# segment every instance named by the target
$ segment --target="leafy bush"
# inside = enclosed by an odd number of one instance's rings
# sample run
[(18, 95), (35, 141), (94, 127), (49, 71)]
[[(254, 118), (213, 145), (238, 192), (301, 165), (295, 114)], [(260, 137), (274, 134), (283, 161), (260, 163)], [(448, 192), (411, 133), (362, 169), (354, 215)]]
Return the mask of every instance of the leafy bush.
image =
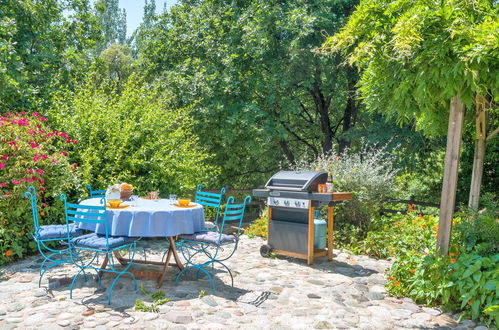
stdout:
[(480, 211), (469, 209), (462, 212), (461, 216), (464, 218), (469, 219), (469, 221), (462, 221), (457, 224), (454, 229), (454, 234), (459, 241), (461, 242), (463, 251), (467, 253), (476, 253), (483, 256), (487, 256), (499, 253), (499, 226), (498, 222), (499, 216), (499, 209), (497, 205), (490, 196), (484, 195), (484, 203), (487, 207)]
[(499, 304), (499, 296), (497, 292), (499, 288), (497, 281), (499, 277), (499, 253), (488, 257), (481, 256), (475, 253), (458, 255), (454, 254), (447, 256), (423, 255), (419, 253), (413, 252), (405, 255), (396, 261), (389, 272), (390, 280), (387, 289), (394, 295), (411, 297), (415, 302), (428, 305), (439, 305), (452, 310), (463, 310), (463, 316), (470, 316), (474, 319), (481, 318), (489, 324), (493, 321), (499, 325), (499, 314), (488, 314), (484, 311)]
[(60, 93), (55, 100), (56, 106), (50, 111), (60, 125), (82, 142), (74, 146), (74, 157), (81, 166), (84, 181), (91, 184), (96, 188), (104, 188), (119, 181), (130, 182), (136, 189), (135, 193), (143, 193), (153, 190), (158, 190), (164, 195), (171, 193), (181, 194), (194, 189), (196, 184), (203, 183), (209, 186), (218, 173), (218, 168), (204, 164), (209, 157), (199, 140), (193, 132), (189, 109), (169, 108), (169, 97), (159, 88), (148, 85), (135, 75), (131, 75), (125, 85), (120, 87), (120, 93), (113, 82), (104, 83), (99, 87), (94, 87), (92, 77), (74, 95), (68, 92)]
[(427, 215), (419, 215), (414, 212), (410, 212), (407, 214), (397, 214), (390, 217), (383, 216), (372, 221), (368, 230), (366, 237), (361, 240), (348, 242), (346, 247), (355, 253), (364, 254), (380, 258), (397, 257), (415, 251), (419, 253), (428, 252), (436, 243), (436, 238), (438, 227), (438, 217)]
[(393, 165), (393, 158), (385, 152), (384, 148), (370, 148), (366, 147), (358, 152), (348, 150), (339, 155), (332, 153), (321, 156), (313, 162), (301, 161), (296, 165), (296, 169), (301, 170), (308, 170), (323, 169), (332, 173), (333, 182), (335, 191), (347, 191), (353, 193), (353, 199), (345, 203), (337, 209), (336, 218), (341, 223), (347, 223), (354, 224), (361, 227), (366, 228), (372, 218), (379, 214), (383, 202), (394, 196), (396, 190), (395, 181), (397, 170)]
[[(449, 256), (437, 256), (432, 252), (435, 248), (435, 240), (426, 240), (420, 235), (413, 233), (415, 238), (419, 237), (426, 246), (425, 250), (417, 249), (402, 249), (396, 254), (398, 258), (389, 271), (390, 279), (388, 290), (393, 294), (399, 296), (408, 296), (420, 303), (430, 305), (439, 305), (452, 310), (463, 310), (463, 316), (469, 316), (474, 319), (480, 318), (489, 324), (493, 321), (498, 324), (499, 287), (497, 280), (499, 276), (499, 255), (497, 251), (497, 241), (499, 226), (497, 219), (497, 212), (492, 209), (488, 212), (484, 211), (476, 214), (477, 218), (469, 217), (464, 214), (453, 221), (453, 234)], [(383, 235), (388, 237), (397, 233), (391, 231), (384, 234), (378, 233), (379, 242), (383, 242)]]
[(47, 125), (47, 118), (41, 116), (37, 113), (29, 114), (25, 112), (19, 113), (8, 113), (0, 117), (0, 264), (12, 259), (14, 255), (21, 257), (28, 252), (32, 252), (36, 247), (29, 234), (33, 231), (30, 202), (22, 196), (29, 186), (34, 186), (38, 192), (38, 205), (40, 209), (40, 223), (55, 223), (63, 221), (63, 213), (62, 204), (54, 205), (58, 199), (59, 194), (78, 187), (76, 164), (71, 165), (67, 158), (67, 150), (78, 142), (64, 132), (52, 131)]

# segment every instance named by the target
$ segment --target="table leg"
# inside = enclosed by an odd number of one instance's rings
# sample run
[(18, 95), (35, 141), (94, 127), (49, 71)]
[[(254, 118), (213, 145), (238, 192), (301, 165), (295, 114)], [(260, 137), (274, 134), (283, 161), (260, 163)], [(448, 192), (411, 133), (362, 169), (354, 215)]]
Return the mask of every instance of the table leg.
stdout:
[[(106, 269), (109, 259), (108, 261), (108, 255), (106, 254), (105, 258), (101, 266), (100, 265), (100, 269)], [(100, 278), (102, 279), (102, 277), (104, 273), (104, 271), (100, 270), (99, 273)], [(97, 278), (96, 280), (98, 280)]]
[[(169, 245), (169, 250), (168, 250), (166, 259), (163, 267), (163, 271), (161, 275), (158, 279), (158, 283), (157, 288), (161, 287), (164, 281), (168, 267), (169, 266), (171, 266), (176, 265), (181, 271), (184, 267), (179, 257), (175, 247), (175, 242), (173, 237), (168, 237)], [(170, 264), (170, 259), (172, 255), (173, 255), (175, 262), (175, 263)]]
[(128, 263), (128, 259), (127, 259), (122, 256), (121, 255), (118, 250), (114, 251), (113, 252), (113, 253), (116, 258), (121, 265), (126, 266)]

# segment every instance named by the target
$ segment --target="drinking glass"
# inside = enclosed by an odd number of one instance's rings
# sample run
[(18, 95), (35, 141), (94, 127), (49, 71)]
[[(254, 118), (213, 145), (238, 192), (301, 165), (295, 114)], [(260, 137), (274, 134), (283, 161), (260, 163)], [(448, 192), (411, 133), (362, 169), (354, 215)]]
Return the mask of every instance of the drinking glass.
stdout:
[(131, 195), (130, 197), (131, 205), (133, 206), (137, 206), (137, 203), (139, 196), (135, 195)]
[(178, 197), (174, 194), (170, 194), (169, 198), (170, 200), (170, 204), (172, 204), (172, 205), (176, 202), (177, 198)]

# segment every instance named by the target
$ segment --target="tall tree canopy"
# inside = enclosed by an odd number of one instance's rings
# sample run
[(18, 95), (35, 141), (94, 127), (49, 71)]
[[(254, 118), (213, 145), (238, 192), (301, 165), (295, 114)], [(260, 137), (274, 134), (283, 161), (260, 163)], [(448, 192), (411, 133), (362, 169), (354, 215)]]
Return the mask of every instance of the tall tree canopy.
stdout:
[(0, 111), (9, 111), (13, 109), (22, 109), (44, 108), (49, 101), (54, 83), (71, 84), (71, 76), (81, 69), (88, 60), (88, 56), (85, 50), (92, 48), (99, 37), (96, 27), (96, 22), (90, 11), (88, 0), (76, 0), (64, 2), (53, 0), (45, 0), (41, 1), (33, 0), (20, 1), (16, 0), (2, 0), (0, 6)]
[(389, 2), (382, 0), (363, 0), (343, 30), (339, 33), (329, 38), (323, 47), (329, 53), (342, 52), (348, 55), (348, 60), (362, 70), (359, 84), (364, 103), (368, 109), (379, 110), (402, 121), (416, 118), (419, 127), (429, 132), (440, 133), (445, 131), (448, 115), (450, 98), (459, 92), (466, 105), (471, 106), (476, 93), (490, 95), (497, 100), (499, 89), (499, 30), (498, 2), (489, 0), (444, 0), (437, 2), (425, 0), (410, 1), (400, 0)]
[(355, 1), (256, 1), (182, 1), (161, 17), (151, 33), (155, 37), (142, 49), (142, 62), (152, 80), (162, 73), (158, 80), (175, 90), (180, 105), (193, 104), (197, 121), (197, 131), (204, 141), (210, 141), (211, 152), (218, 154), (216, 162), (223, 165), (227, 177), (244, 179), (245, 174), (274, 171), (281, 160), (291, 163), (304, 154), (312, 156), (328, 151), (340, 143), (343, 132), (353, 126), (356, 116), (355, 89), (355, 70), (339, 66), (342, 58), (317, 55), (313, 50), (322, 44), (325, 34), (333, 34), (339, 30), (354, 7)]

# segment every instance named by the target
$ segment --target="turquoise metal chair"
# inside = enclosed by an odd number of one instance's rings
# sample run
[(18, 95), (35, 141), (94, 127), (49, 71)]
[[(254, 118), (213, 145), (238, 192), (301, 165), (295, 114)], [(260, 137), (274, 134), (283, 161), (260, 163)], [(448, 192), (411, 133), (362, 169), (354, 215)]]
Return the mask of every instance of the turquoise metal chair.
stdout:
[[(203, 231), (195, 233), (191, 235), (182, 235), (176, 245), (186, 260), (187, 266), (176, 276), (176, 284), (178, 284), (180, 277), (186, 272), (190, 270), (196, 270), (196, 277), (198, 277), (200, 272), (204, 273), (208, 276), (213, 293), (215, 291), (214, 280), (212, 276), (207, 270), (208, 266), (218, 264), (227, 270), (231, 278), (231, 286), (235, 285), (231, 270), (223, 263), (233, 256), (237, 249), (246, 204), (251, 201), (251, 197), (247, 196), (242, 203), (236, 204), (233, 197), (228, 198), (221, 224), (219, 231)], [(233, 235), (223, 234), (225, 223), (233, 222), (237, 223), (237, 234)], [(194, 259), (201, 260), (205, 259), (206, 261), (199, 263)], [(223, 250), (225, 255), (220, 254)]]
[(219, 193), (213, 193), (202, 191), (202, 185), (200, 184), (196, 187), (195, 202), (201, 205), (215, 209), (216, 213), (215, 220), (214, 222), (209, 221), (205, 222), (205, 230), (218, 230), (218, 222), (221, 205), (223, 197), (226, 191), (225, 188), (221, 188)]
[(87, 187), (89, 191), (90, 198), (94, 198), (105, 197), (106, 191), (107, 190), (93, 190), (91, 185), (89, 184)]
[(44, 259), (40, 266), (39, 275), (39, 287), (41, 286), (41, 282), (44, 275), (48, 270), (58, 265), (66, 263), (71, 263), (68, 246), (59, 250), (49, 246), (54, 242), (64, 242), (68, 237), (75, 237), (80, 235), (84, 232), (77, 228), (75, 224), (71, 223), (58, 225), (40, 225), (39, 220), (39, 215), (37, 203), (37, 196), (36, 187), (30, 186), (24, 194), (24, 198), (29, 198), (31, 203), (32, 215), (34, 230), (32, 236), (37, 245), (38, 250)]
[[(106, 205), (106, 200), (104, 196), (100, 201), (101, 205), (97, 206), (73, 204), (67, 202), (66, 194), (61, 194), (60, 199), (64, 202), (66, 222), (69, 229), (70, 221), (74, 221), (82, 223), (92, 223), (97, 225), (102, 224), (105, 228), (105, 234), (98, 234), (94, 233), (88, 234), (74, 238), (68, 236), (70, 257), (72, 262), (81, 269), (73, 278), (70, 288), (70, 298), (72, 298), (72, 290), (77, 279), (80, 274), (84, 274), (86, 269), (96, 270), (99, 287), (101, 283), (101, 272), (108, 272), (117, 274), (109, 289), (108, 298), (108, 304), (111, 304), (111, 297), (114, 286), (117, 281), (122, 275), (126, 274), (132, 277), (135, 291), (137, 288), (136, 279), (134, 275), (128, 271), (132, 264), (135, 255), (137, 238), (118, 236), (109, 236), (108, 231)], [(129, 257), (129, 263), (120, 270), (116, 269), (113, 256), (113, 251), (128, 249)], [(106, 255), (106, 259), (109, 264), (109, 268), (94, 267), (92, 264), (97, 257), (101, 253)], [(84, 251), (89, 251), (94, 253), (93, 257), (87, 262), (83, 262), (80, 253)]]

